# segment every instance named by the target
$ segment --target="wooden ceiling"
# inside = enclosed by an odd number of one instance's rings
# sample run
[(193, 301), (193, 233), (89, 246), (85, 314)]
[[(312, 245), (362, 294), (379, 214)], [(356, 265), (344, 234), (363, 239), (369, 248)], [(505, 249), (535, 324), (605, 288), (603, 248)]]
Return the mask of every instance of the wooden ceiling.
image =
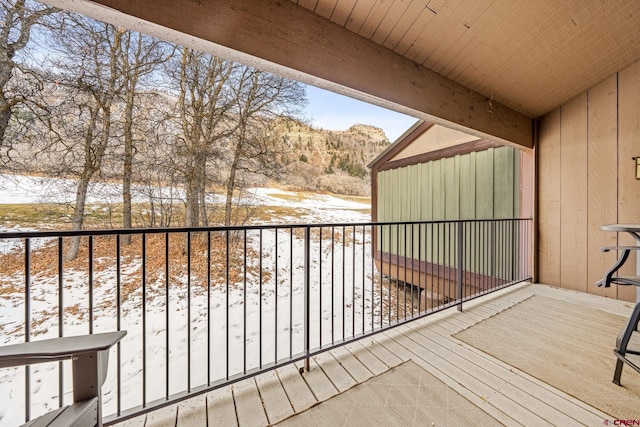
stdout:
[(496, 0), (292, 0), (297, 4), (415, 62), (529, 117), (539, 117), (632, 63), (640, 59), (640, 0), (534, 0), (530, 1)]
[(395, 110), (499, 142), (528, 147), (533, 147), (533, 121), (622, 69), (640, 59), (640, 1), (632, 0), (43, 0), (48, 3), (254, 66)]

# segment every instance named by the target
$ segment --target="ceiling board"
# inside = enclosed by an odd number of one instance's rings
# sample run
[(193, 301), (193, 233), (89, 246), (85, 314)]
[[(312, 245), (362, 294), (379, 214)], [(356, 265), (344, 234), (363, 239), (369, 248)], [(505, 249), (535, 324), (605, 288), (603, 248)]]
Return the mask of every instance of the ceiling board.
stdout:
[(377, 44), (383, 44), (393, 29), (401, 22), (401, 18), (406, 14), (408, 9), (416, 1), (408, 0), (395, 0), (393, 4), (388, 10), (383, 19), (377, 27), (370, 39)]
[(333, 13), (337, 2), (337, 0), (333, 0), (329, 1), (321, 2), (316, 6), (314, 12), (323, 17), (329, 19)]
[[(339, 25), (344, 27), (352, 12), (358, 0), (338, 0), (335, 5), (333, 13), (330, 19)], [(330, 0), (323, 0), (322, 3), (328, 2)]]
[[(375, 4), (369, 12), (369, 13), (358, 34), (368, 39), (372, 39), (373, 35), (379, 27), (385, 23), (384, 19), (389, 11), (393, 1), (387, 0), (388, 1), (379, 0)], [(400, 10), (402, 6), (396, 6), (396, 10)]]
[(389, 49), (396, 51), (398, 44), (405, 38), (410, 28), (417, 35), (420, 26), (413, 24), (418, 20), (430, 19), (435, 15), (425, 7), (423, 0), (413, 0), (408, 7), (397, 20), (394, 24), (388, 24), (378, 30), (381, 33), (387, 33), (382, 43), (377, 42), (374, 35), (373, 41)]
[[(636, 0), (533, 0), (523, 1), (501, 0), (346, 0), (318, 0), (317, 9), (325, 3), (335, 5), (332, 21), (368, 39), (490, 98), (531, 117), (538, 117), (576, 96), (616, 72), (640, 59), (640, 2)], [(303, 7), (302, 1), (293, 1)]]

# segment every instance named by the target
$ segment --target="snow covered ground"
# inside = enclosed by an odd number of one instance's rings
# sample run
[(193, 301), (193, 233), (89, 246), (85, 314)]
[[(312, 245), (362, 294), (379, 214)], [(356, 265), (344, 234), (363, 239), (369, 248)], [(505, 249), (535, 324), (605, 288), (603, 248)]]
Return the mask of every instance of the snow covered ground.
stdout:
[(350, 198), (343, 198), (338, 196), (323, 194), (307, 194), (281, 190), (273, 188), (252, 188), (247, 191), (252, 199), (257, 204), (276, 207), (283, 206), (296, 209), (299, 213), (294, 217), (284, 217), (280, 223), (339, 223), (370, 222), (370, 202), (367, 198), (360, 201)]
[[(50, 203), (72, 203), (75, 199), (77, 182), (71, 179), (8, 174), (0, 174), (0, 204)], [(121, 185), (117, 183), (99, 182), (94, 182), (89, 185), (87, 203), (113, 203), (122, 201)], [(143, 196), (145, 189), (139, 186), (134, 186), (132, 190), (133, 202), (139, 202), (147, 200)], [(156, 196), (169, 193), (170, 189), (158, 189)], [(177, 198), (182, 192), (177, 191)]]
[[(272, 228), (247, 232), (247, 250), (241, 250), (232, 269), (238, 267), (244, 272), (228, 283), (225, 277), (214, 277), (210, 288), (200, 275), (193, 273), (190, 281), (184, 270), (172, 264), (168, 281), (164, 269), (146, 273), (143, 298), (142, 260), (139, 255), (120, 256), (120, 290), (129, 289), (119, 305), (117, 299), (117, 265), (114, 256), (94, 258), (93, 280), (89, 281), (88, 266), (65, 266), (62, 279), (54, 268), (32, 271), (30, 297), (31, 333), (33, 340), (59, 336), (60, 300), (64, 314), (62, 327), (65, 337), (89, 332), (89, 283), (93, 283), (93, 331), (103, 332), (121, 329), (129, 331), (119, 348), (112, 350), (108, 378), (104, 388), (104, 415), (115, 413), (118, 403), (116, 398), (119, 377), (121, 393), (120, 408), (124, 410), (143, 404), (143, 383), (147, 402), (194, 387), (289, 357), (303, 351), (305, 323), (305, 242), (303, 233)], [(361, 227), (336, 227), (331, 234), (312, 231), (310, 242), (309, 283), (311, 348), (318, 347), (381, 325), (389, 288), (380, 291), (380, 279), (371, 262), (371, 234)], [(250, 190), (251, 197), (261, 205), (295, 207), (301, 216), (283, 221), (324, 223), (369, 221), (368, 204), (326, 195), (310, 195), (263, 188)], [(0, 344), (24, 341), (25, 277), (21, 271), (4, 269), (0, 275)], [(53, 191), (59, 195), (74, 187), (64, 180), (50, 181), (32, 178), (0, 175), (0, 203), (38, 203)], [(25, 368), (0, 369), (0, 426), (12, 426), (24, 422)], [(36, 416), (58, 406), (58, 363), (31, 366), (31, 414)], [(11, 257), (22, 252), (22, 242), (0, 242), (0, 256)], [(71, 401), (71, 367), (65, 363), (63, 389), (65, 403)], [(33, 240), (34, 266), (40, 252), (56, 242)], [(211, 265), (225, 271), (226, 259), (212, 258)], [(101, 197), (108, 186), (91, 190)], [(192, 271), (207, 267), (192, 265)]]
[[(355, 199), (323, 194), (300, 193), (272, 188), (248, 188), (243, 196), (243, 202), (264, 206), (296, 208), (299, 215), (284, 218), (278, 223), (365, 222), (370, 220), (370, 201), (364, 198), (360, 201)], [(71, 203), (75, 200), (76, 182), (69, 179), (37, 177), (22, 175), (0, 174), (0, 204), (53, 203)], [(121, 186), (116, 183), (99, 182), (90, 184), (88, 192), (87, 203), (118, 203), (122, 201)], [(132, 202), (146, 202), (150, 191), (155, 198), (171, 196), (178, 199), (184, 199), (184, 193), (181, 189), (156, 188), (152, 190), (138, 186), (132, 186)], [(213, 203), (225, 203), (222, 195), (211, 195), (209, 201)]]

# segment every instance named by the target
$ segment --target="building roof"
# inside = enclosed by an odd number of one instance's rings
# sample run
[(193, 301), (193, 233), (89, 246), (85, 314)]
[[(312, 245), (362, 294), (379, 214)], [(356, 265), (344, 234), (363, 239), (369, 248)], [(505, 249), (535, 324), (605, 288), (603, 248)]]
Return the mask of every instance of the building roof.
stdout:
[(439, 159), (500, 146), (500, 144), (439, 125), (428, 122), (419, 121), (367, 165), (370, 169), (377, 171), (396, 168), (418, 163), (422, 163)]

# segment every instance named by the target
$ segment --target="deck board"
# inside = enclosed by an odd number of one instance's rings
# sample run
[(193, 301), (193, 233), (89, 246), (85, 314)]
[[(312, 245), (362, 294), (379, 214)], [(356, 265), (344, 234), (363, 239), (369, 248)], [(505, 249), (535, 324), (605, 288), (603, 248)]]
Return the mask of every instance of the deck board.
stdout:
[(292, 404), (275, 371), (269, 371), (256, 377), (256, 381), (264, 406), (267, 417), (270, 424), (275, 424), (295, 414)]
[[(208, 426), (236, 425), (245, 426), (262, 426), (294, 419), (295, 415), (313, 408), (317, 412), (319, 404), (339, 394), (348, 393), (357, 384), (374, 378), (407, 361), (411, 361), (506, 426), (535, 425), (600, 425), (608, 416), (599, 410), (457, 339), (454, 335), (535, 295), (592, 308), (597, 308), (607, 313), (628, 316), (633, 308), (631, 304), (568, 290), (539, 285), (524, 284), (512, 287), (464, 304), (464, 311), (449, 310), (432, 315), (313, 357), (310, 361), (311, 371), (300, 373), (303, 362), (298, 362), (206, 394), (206, 399), (183, 402), (148, 414), (144, 423), (144, 416), (137, 419), (147, 426), (168, 426), (177, 421), (178, 426), (185, 427), (202, 423), (203, 417), (208, 417)], [(600, 328), (613, 335), (617, 326), (603, 315), (602, 325), (586, 320), (571, 323), (568, 319), (579, 318), (579, 309), (570, 306), (565, 311), (555, 304), (551, 304), (539, 313), (531, 313), (532, 319), (565, 316), (560, 324), (548, 326), (549, 333), (573, 336), (581, 342), (589, 342), (589, 329)], [(526, 337), (516, 331), (504, 340), (513, 346)], [(203, 414), (195, 415), (199, 407)], [(131, 425), (123, 423), (119, 427)]]
[(268, 426), (268, 421), (254, 377), (250, 379), (236, 383), (232, 387), (238, 422), (239, 427)]
[(403, 362), (403, 360), (385, 347), (381, 345), (374, 339), (370, 338), (363, 341), (362, 340), (362, 344), (366, 346), (367, 349), (383, 363), (385, 364), (387, 368), (391, 368), (397, 366)]
[(178, 404), (177, 425), (188, 427), (199, 427), (207, 424), (206, 408), (207, 404), (206, 397), (205, 395), (200, 395), (193, 398), (183, 401)]
[(210, 392), (206, 394), (207, 404), (207, 419), (209, 427), (230, 427), (237, 426), (238, 424), (233, 396), (233, 393), (230, 386), (227, 386)]
[(146, 414), (145, 414), (122, 422), (117, 424), (118, 427), (144, 427), (146, 422), (147, 416)]
[(178, 406), (179, 405), (175, 404), (150, 412), (147, 416), (145, 424), (145, 427), (172, 427), (176, 426)]
[(356, 383), (362, 383), (373, 377), (373, 373), (345, 347), (338, 347), (330, 352), (345, 370), (347, 370)]
[(317, 355), (312, 358), (318, 366), (318, 369), (322, 369), (327, 376), (338, 391), (343, 392), (357, 384), (355, 380), (330, 352), (326, 352)]
[(290, 364), (277, 369), (277, 373), (295, 413), (301, 412), (311, 407), (317, 403), (317, 400), (308, 385), (293, 364)]
[(363, 363), (372, 374), (376, 376), (381, 374), (385, 372), (390, 368), (386, 365), (379, 359), (370, 351), (359, 342), (346, 344), (345, 348), (357, 359)]
[[(321, 369), (318, 368), (315, 359), (310, 360), (311, 371), (304, 373), (303, 377), (317, 401), (324, 401), (338, 394), (338, 390)], [(295, 366), (299, 370), (303, 368), (303, 363), (296, 362)]]

